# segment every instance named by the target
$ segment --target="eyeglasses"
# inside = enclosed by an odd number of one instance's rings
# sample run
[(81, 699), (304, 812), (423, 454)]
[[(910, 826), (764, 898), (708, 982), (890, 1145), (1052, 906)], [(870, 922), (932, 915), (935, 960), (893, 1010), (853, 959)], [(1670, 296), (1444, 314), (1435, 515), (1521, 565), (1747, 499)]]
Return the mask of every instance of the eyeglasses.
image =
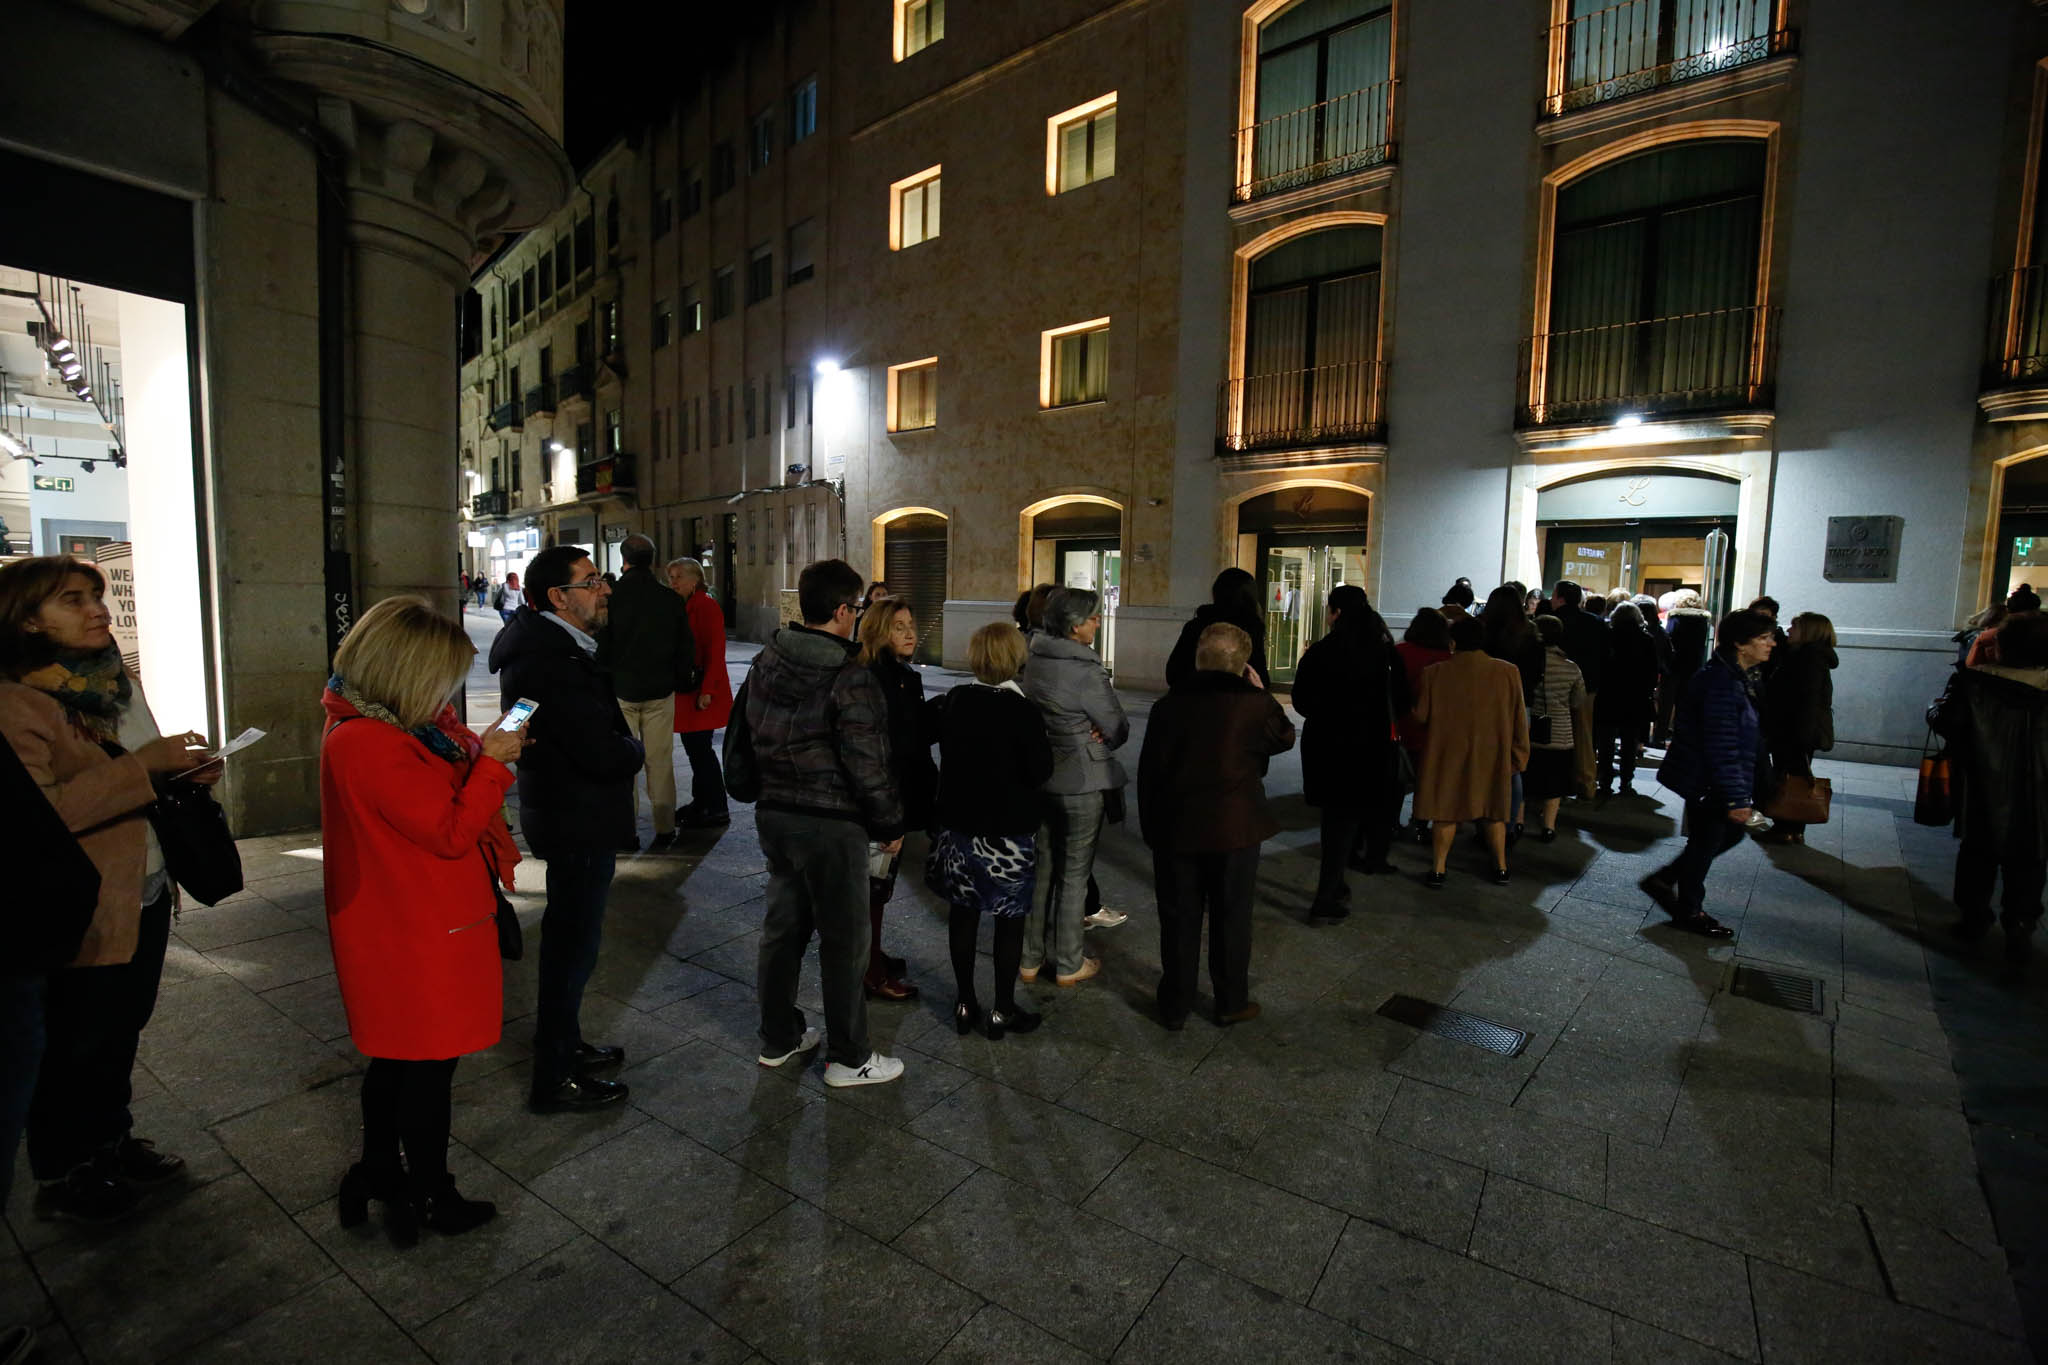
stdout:
[(593, 579), (563, 584), (562, 588), (566, 590), (577, 589), (593, 590), (607, 586), (602, 578)]

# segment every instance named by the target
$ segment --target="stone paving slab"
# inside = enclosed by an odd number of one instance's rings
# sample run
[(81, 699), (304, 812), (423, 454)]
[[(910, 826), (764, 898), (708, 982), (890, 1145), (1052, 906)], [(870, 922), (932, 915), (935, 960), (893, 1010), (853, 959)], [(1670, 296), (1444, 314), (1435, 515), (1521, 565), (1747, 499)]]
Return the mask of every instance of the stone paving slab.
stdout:
[[(1795, 849), (1736, 848), (1714, 868), (1708, 904), (1740, 930), (1732, 945), (1668, 930), (1634, 884), (1672, 854), (1675, 804), (1645, 769), (1640, 797), (1568, 806), (1556, 844), (1520, 846), (1513, 885), (1491, 888), (1463, 843), (1444, 893), (1421, 887), (1422, 849), (1396, 845), (1396, 876), (1354, 879), (1354, 916), (1338, 927), (1306, 923), (1318, 839), (1292, 754), (1268, 780), (1284, 828), (1262, 858), (1252, 974), (1264, 1017), (1225, 1031), (1198, 1017), (1168, 1034), (1150, 1008), (1159, 963), (1147, 857), (1130, 824), (1107, 831), (1097, 873), (1129, 925), (1090, 936), (1105, 975), (1081, 989), (1022, 988), (1045, 1027), (995, 1043), (953, 1030), (943, 907), (907, 876), (885, 931), (924, 997), (871, 1009), (871, 1034), (910, 1067), (898, 1085), (831, 1092), (816, 1057), (775, 1072), (758, 1066), (753, 974), (764, 883), (749, 810), (675, 854), (622, 857), (585, 1031), (627, 1047), (631, 1103), (607, 1114), (528, 1115), (534, 961), (507, 965), (504, 1039), (459, 1065), (452, 1163), (464, 1190), (503, 1209), (487, 1228), (396, 1252), (378, 1227), (339, 1229), (333, 1191), (357, 1144), (359, 1073), (326, 951), (316, 835), (245, 841), (248, 891), (180, 918), (136, 1081), (138, 1127), (192, 1163), (187, 1185), (153, 1194), (135, 1222), (102, 1233), (35, 1221), (25, 1178), (9, 1199), (0, 1316), (39, 1324), (48, 1361), (492, 1360), (1157, 1361), (2021, 1360), (2048, 1332), (2048, 973), (2021, 980), (1944, 936), (1953, 841), (1909, 824), (1911, 773), (1830, 763), (1841, 817)], [(1374, 1015), (1395, 992), (1455, 1005), (1530, 1034), (1522, 1056), (1505, 1059)], [(1792, 1014), (1727, 994), (1738, 962), (1806, 972), (1824, 983), (1821, 1015)], [(545, 868), (529, 862), (514, 903), (537, 942)], [(817, 1009), (816, 967), (807, 966), (799, 997)]]

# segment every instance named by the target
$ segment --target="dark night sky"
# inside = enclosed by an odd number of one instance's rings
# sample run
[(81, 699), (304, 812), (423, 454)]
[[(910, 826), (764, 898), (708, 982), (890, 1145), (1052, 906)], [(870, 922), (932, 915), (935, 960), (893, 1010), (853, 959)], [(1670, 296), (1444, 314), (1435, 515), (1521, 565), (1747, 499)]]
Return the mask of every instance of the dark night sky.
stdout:
[(748, 33), (771, 31), (776, 14), (801, 0), (750, 0), (739, 6), (714, 4), (709, 0), (566, 0), (565, 45), (565, 139), (572, 164), (581, 170), (617, 136), (650, 119), (665, 106), (697, 87), (705, 71), (727, 57)]

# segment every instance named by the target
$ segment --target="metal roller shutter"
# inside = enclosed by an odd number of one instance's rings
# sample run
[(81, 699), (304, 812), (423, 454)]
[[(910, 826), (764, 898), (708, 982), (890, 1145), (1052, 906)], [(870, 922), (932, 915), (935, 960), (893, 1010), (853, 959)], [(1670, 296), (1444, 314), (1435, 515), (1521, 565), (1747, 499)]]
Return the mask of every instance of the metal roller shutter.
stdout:
[(947, 594), (947, 524), (942, 517), (917, 514), (888, 524), (884, 532), (884, 578), (899, 596), (907, 597), (915, 614), (919, 638), (915, 661), (934, 664), (940, 663), (943, 640), (943, 607)]

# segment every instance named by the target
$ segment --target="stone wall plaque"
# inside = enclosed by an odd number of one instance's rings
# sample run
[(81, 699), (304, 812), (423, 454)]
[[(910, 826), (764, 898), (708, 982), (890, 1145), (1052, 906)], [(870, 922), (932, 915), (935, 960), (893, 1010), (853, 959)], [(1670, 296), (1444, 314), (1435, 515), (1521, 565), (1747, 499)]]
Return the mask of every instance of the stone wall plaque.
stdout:
[(1895, 516), (1832, 516), (1827, 519), (1827, 534), (1824, 555), (1824, 579), (1835, 582), (1895, 582), (1897, 577), (1897, 562), (1903, 519)]

